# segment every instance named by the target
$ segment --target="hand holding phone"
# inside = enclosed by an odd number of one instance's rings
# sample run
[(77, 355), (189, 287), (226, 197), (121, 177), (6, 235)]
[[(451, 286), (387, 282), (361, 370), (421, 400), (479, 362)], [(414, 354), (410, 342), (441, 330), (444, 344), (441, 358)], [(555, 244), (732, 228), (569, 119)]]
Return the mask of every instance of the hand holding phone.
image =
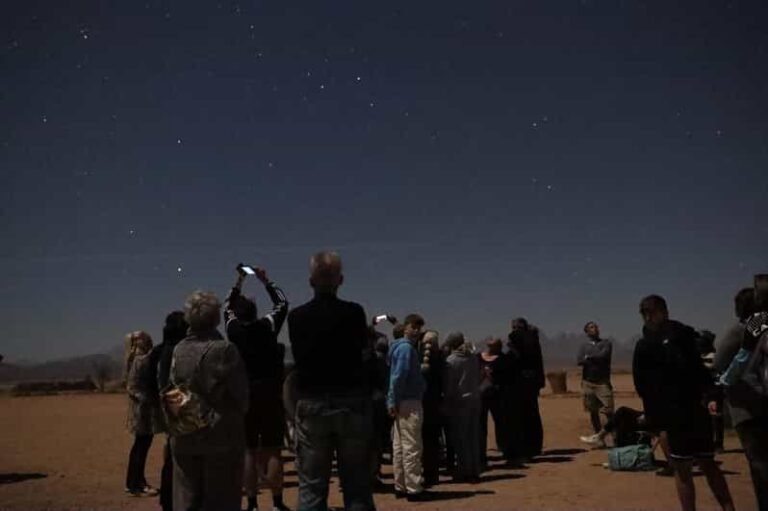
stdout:
[(237, 267), (237, 271), (242, 275), (256, 275), (256, 270), (251, 266), (240, 263)]

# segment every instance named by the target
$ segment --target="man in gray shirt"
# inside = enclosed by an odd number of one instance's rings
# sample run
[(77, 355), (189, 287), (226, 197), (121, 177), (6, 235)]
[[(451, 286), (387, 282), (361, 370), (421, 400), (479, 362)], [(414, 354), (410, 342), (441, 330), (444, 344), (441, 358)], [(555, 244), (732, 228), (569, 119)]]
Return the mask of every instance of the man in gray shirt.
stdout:
[(612, 418), (614, 411), (614, 401), (613, 390), (610, 380), (612, 349), (612, 341), (601, 338), (599, 328), (596, 322), (590, 321), (583, 327), (588, 339), (580, 345), (577, 357), (577, 364), (582, 367), (582, 389), (584, 409), (589, 413), (594, 433), (593, 435), (580, 437), (581, 441), (600, 447), (606, 447), (603, 438), (599, 433), (602, 429), (600, 415), (604, 416), (606, 423)]

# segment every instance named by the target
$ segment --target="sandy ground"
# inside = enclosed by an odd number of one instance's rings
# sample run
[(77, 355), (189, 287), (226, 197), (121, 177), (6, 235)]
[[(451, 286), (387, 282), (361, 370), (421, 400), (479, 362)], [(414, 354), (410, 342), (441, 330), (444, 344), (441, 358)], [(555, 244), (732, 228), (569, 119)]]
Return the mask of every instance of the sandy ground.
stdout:
[[(121, 509), (150, 510), (159, 508), (155, 499), (126, 497), (123, 492), (127, 455), (132, 439), (125, 429), (125, 396), (94, 394), (16, 398), (0, 397), (0, 509), (29, 510), (116, 510)], [(607, 471), (600, 465), (608, 459), (606, 450), (586, 450), (577, 437), (589, 432), (589, 424), (577, 393), (564, 396), (550, 396), (545, 393), (540, 401), (545, 429), (545, 455), (524, 469), (506, 470), (496, 460), (478, 485), (451, 484), (446, 476), (435, 489), (441, 500), (425, 503), (410, 504), (387, 494), (375, 494), (378, 510), (420, 509), (426, 510), (678, 510), (673, 480), (656, 476), (652, 473), (620, 473)], [(736, 437), (730, 433), (726, 439), (726, 453), (719, 456), (738, 510), (756, 509), (746, 462)], [(157, 436), (146, 468), (149, 484), (158, 485), (164, 438)], [(617, 405), (640, 406), (633, 393), (630, 375), (616, 375)], [(699, 509), (719, 509), (701, 474), (696, 479)], [(286, 503), (295, 509), (297, 481), (293, 463), (287, 463)], [(333, 481), (329, 504), (341, 507), (337, 481)], [(261, 492), (261, 509), (272, 509), (268, 492)], [(578, 376), (570, 375), (569, 389), (578, 389)], [(391, 483), (391, 469), (386, 466), (386, 482)], [(491, 451), (490, 455), (493, 460), (498, 453)]]

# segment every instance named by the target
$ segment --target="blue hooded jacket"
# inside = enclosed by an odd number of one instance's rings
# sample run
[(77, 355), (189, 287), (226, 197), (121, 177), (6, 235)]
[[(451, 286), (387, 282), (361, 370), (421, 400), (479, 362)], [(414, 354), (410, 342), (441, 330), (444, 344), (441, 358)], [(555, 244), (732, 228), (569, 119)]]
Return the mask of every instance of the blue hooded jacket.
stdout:
[(403, 401), (410, 400), (416, 400), (421, 401), (426, 388), (426, 384), (420, 370), (420, 361), (418, 352), (408, 339), (400, 338), (391, 345), (388, 356), (390, 363), (390, 382), (387, 397), (387, 403), (390, 408), (394, 408)]

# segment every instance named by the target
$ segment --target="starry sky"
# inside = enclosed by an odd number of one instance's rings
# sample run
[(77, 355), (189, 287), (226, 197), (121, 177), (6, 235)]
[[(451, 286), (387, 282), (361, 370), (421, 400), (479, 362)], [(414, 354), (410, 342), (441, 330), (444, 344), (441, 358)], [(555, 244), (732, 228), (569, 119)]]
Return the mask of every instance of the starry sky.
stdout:
[[(309, 299), (308, 257), (320, 248), (336, 248), (344, 259), (346, 280), (340, 295), (362, 303), (369, 314), (421, 312), (442, 333), (461, 328), (470, 338), (506, 334), (511, 317), (524, 316), (547, 332), (578, 331), (587, 320), (598, 320), (605, 334), (624, 340), (640, 332), (639, 298), (653, 292), (667, 297), (673, 317), (721, 333), (732, 319), (732, 296), (758, 272), (768, 270), (768, 224), (764, 221), (768, 191), (768, 8), (763, 1), (667, 1), (571, 0), (459, 2), (453, 1), (100, 1), (9, 0), (0, 17), (0, 239), (0, 348), (7, 358), (40, 360), (105, 351), (120, 343), (125, 332), (143, 328), (159, 339), (163, 318), (197, 288), (227, 293), (239, 261), (264, 266), (295, 306)], [(269, 301), (256, 281), (245, 284), (263, 312)]]

